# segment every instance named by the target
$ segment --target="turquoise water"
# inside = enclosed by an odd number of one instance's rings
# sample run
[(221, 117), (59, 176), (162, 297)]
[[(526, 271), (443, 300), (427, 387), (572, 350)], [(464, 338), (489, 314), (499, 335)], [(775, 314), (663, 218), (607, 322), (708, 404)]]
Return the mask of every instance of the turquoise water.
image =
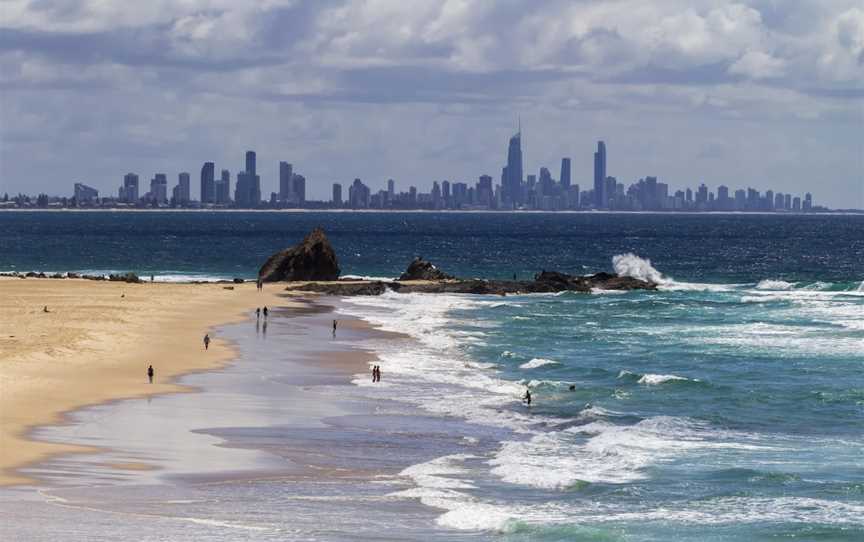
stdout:
[[(861, 540), (864, 535), (864, 289), (858, 281), (829, 283), (768, 280), (749, 283), (683, 283), (664, 277), (660, 292), (537, 295), (500, 298), (406, 295), (349, 301), (356, 311), (390, 329), (411, 332), (419, 341), (415, 351), (379, 346), (392, 394), (432, 412), (513, 431), (497, 448), (472, 453), (471, 448), (415, 467), (415, 489), (400, 494), (443, 511), (436, 522), (453, 529), (484, 531), (515, 540)], [(518, 400), (527, 387), (534, 396), (530, 410)], [(644, 261), (635, 267), (651, 269)]]
[[(396, 539), (611, 540), (864, 540), (864, 217), (589, 215), (174, 213), (0, 213), (0, 270), (107, 270), (151, 272), (164, 280), (193, 277), (253, 276), (259, 262), (274, 249), (296, 242), (312, 225), (324, 225), (336, 245), (345, 274), (393, 277), (418, 253), (458, 275), (503, 277), (550, 268), (576, 273), (612, 270), (660, 282), (660, 291), (494, 297), (403, 294), (345, 300), (338, 309), (412, 336), (412, 341), (371, 341), (365, 345), (379, 352), (384, 382), (373, 388), (364, 374), (354, 379), (352, 397), (373, 403), (383, 424), (372, 445), (398, 470), (376, 481), (374, 500), (365, 492), (357, 498), (394, 525), (389, 534)], [(233, 500), (255, 498), (257, 513), (271, 520), (298, 512), (283, 501), (279, 484), (259, 484), (221, 494), (214, 500), (227, 509)], [(411, 432), (388, 433), (386, 426), (407, 415), (420, 443), (412, 447)], [(332, 539), (351, 539), (350, 519), (334, 520)], [(330, 518), (325, 506), (303, 505), (303, 518)], [(527, 387), (534, 396), (530, 409), (519, 400)], [(404, 516), (419, 503), (429, 513)], [(267, 339), (276, 352), (278, 335)]]

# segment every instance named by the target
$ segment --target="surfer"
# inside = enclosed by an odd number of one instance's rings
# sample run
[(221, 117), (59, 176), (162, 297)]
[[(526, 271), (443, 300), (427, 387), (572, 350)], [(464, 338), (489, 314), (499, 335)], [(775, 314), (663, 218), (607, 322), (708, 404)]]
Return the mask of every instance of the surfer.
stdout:
[(526, 389), (525, 395), (522, 399), (525, 404), (530, 407), (532, 402), (532, 396), (529, 389)]

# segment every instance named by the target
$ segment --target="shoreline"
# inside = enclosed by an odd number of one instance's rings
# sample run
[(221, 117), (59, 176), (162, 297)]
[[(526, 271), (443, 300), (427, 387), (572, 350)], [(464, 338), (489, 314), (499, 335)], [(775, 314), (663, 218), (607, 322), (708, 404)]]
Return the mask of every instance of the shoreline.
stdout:
[(64, 212), (79, 213), (94, 212), (117, 213), (135, 212), (148, 213), (160, 212), (171, 213), (202, 213), (217, 212), (240, 213), (327, 213), (397, 214), (401, 213), (434, 214), (438, 213), (449, 214), (526, 214), (575, 215), (648, 215), (671, 216), (679, 215), (688, 216), (698, 215), (713, 216), (729, 215), (734, 216), (758, 215), (799, 217), (804, 216), (864, 216), (864, 209), (846, 209), (834, 211), (812, 211), (808, 212), (782, 211), (640, 211), (590, 210), (561, 210), (557, 211), (535, 210), (463, 209), (240, 209), (226, 208), (214, 209), (130, 208), (63, 208), (59, 209), (41, 208), (0, 208), (0, 212), (42, 212), (55, 213)]
[[(196, 391), (190, 386), (178, 383), (180, 376), (217, 369), (231, 363), (237, 356), (236, 346), (214, 334), (215, 327), (246, 320), (255, 306), (291, 306), (290, 295), (272, 287), (259, 294), (251, 283), (234, 285), (234, 290), (225, 290), (222, 284), (130, 283), (70, 279), (59, 281), (28, 281), (0, 278), (0, 393), (0, 486), (26, 485), (34, 481), (19, 470), (62, 454), (94, 451), (86, 447), (35, 440), (32, 433), (41, 427), (69, 423), (69, 414), (85, 407), (134, 398)], [(147, 383), (145, 370), (151, 362), (157, 370), (153, 385)], [(205, 353), (201, 340), (205, 333), (214, 333), (210, 350)]]

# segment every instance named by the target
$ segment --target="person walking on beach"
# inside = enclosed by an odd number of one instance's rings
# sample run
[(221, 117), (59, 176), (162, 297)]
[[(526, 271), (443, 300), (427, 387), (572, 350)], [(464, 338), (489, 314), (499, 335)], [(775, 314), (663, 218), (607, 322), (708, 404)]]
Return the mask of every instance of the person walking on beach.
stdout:
[(205, 350), (207, 350), (209, 349), (209, 345), (211, 341), (209, 334), (205, 334), (203, 341), (204, 342)]
[(261, 314), (261, 310), (259, 306), (257, 309), (256, 307), (256, 318), (260, 319)]
[(375, 365), (375, 382), (380, 382), (381, 380), (381, 370), (379, 365)]
[(335, 337), (337, 326), (337, 320), (334, 319), (332, 325), (332, 333), (334, 337)]
[(374, 384), (377, 380), (377, 365), (374, 365), (372, 369), (372, 381)]
[(263, 314), (266, 320), (267, 316), (268, 318), (269, 311), (267, 307), (265, 306), (263, 309)]
[(155, 372), (153, 367), (151, 363), (148, 368), (147, 370), (148, 380), (149, 378), (149, 383), (152, 385)]
[(528, 406), (530, 407), (532, 402), (532, 397), (529, 389), (526, 389), (526, 390), (525, 394), (523, 398), (523, 402)]

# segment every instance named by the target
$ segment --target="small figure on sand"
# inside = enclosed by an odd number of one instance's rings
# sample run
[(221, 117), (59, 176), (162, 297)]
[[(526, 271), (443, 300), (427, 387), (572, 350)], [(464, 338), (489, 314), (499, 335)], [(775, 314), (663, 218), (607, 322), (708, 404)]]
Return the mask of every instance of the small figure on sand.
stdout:
[(47, 306), (48, 305), (44, 306), (43, 311), (44, 313), (48, 313), (50, 312)]
[(372, 381), (373, 383), (378, 382), (380, 382), (381, 377), (380, 366), (376, 365), (374, 365), (372, 371)]
[(524, 395), (523, 399), (522, 399), (525, 404), (530, 407), (532, 402), (532, 396), (529, 389), (526, 389), (525, 395)]
[(267, 316), (268, 318), (269, 311), (267, 306), (266, 305), (263, 309), (263, 314), (266, 320)]
[(261, 313), (261, 308), (259, 307), (257, 308), (256, 309), (256, 318), (260, 319)]
[(209, 334), (205, 334), (203, 341), (204, 342), (205, 350), (207, 350), (209, 349), (209, 345), (211, 341)]
[(332, 332), (333, 336), (335, 336), (337, 327), (337, 320), (334, 319), (332, 325)]
[(151, 383), (152, 385), (155, 372), (153, 367), (151, 363), (148, 368), (147, 371), (148, 378), (150, 385)]

